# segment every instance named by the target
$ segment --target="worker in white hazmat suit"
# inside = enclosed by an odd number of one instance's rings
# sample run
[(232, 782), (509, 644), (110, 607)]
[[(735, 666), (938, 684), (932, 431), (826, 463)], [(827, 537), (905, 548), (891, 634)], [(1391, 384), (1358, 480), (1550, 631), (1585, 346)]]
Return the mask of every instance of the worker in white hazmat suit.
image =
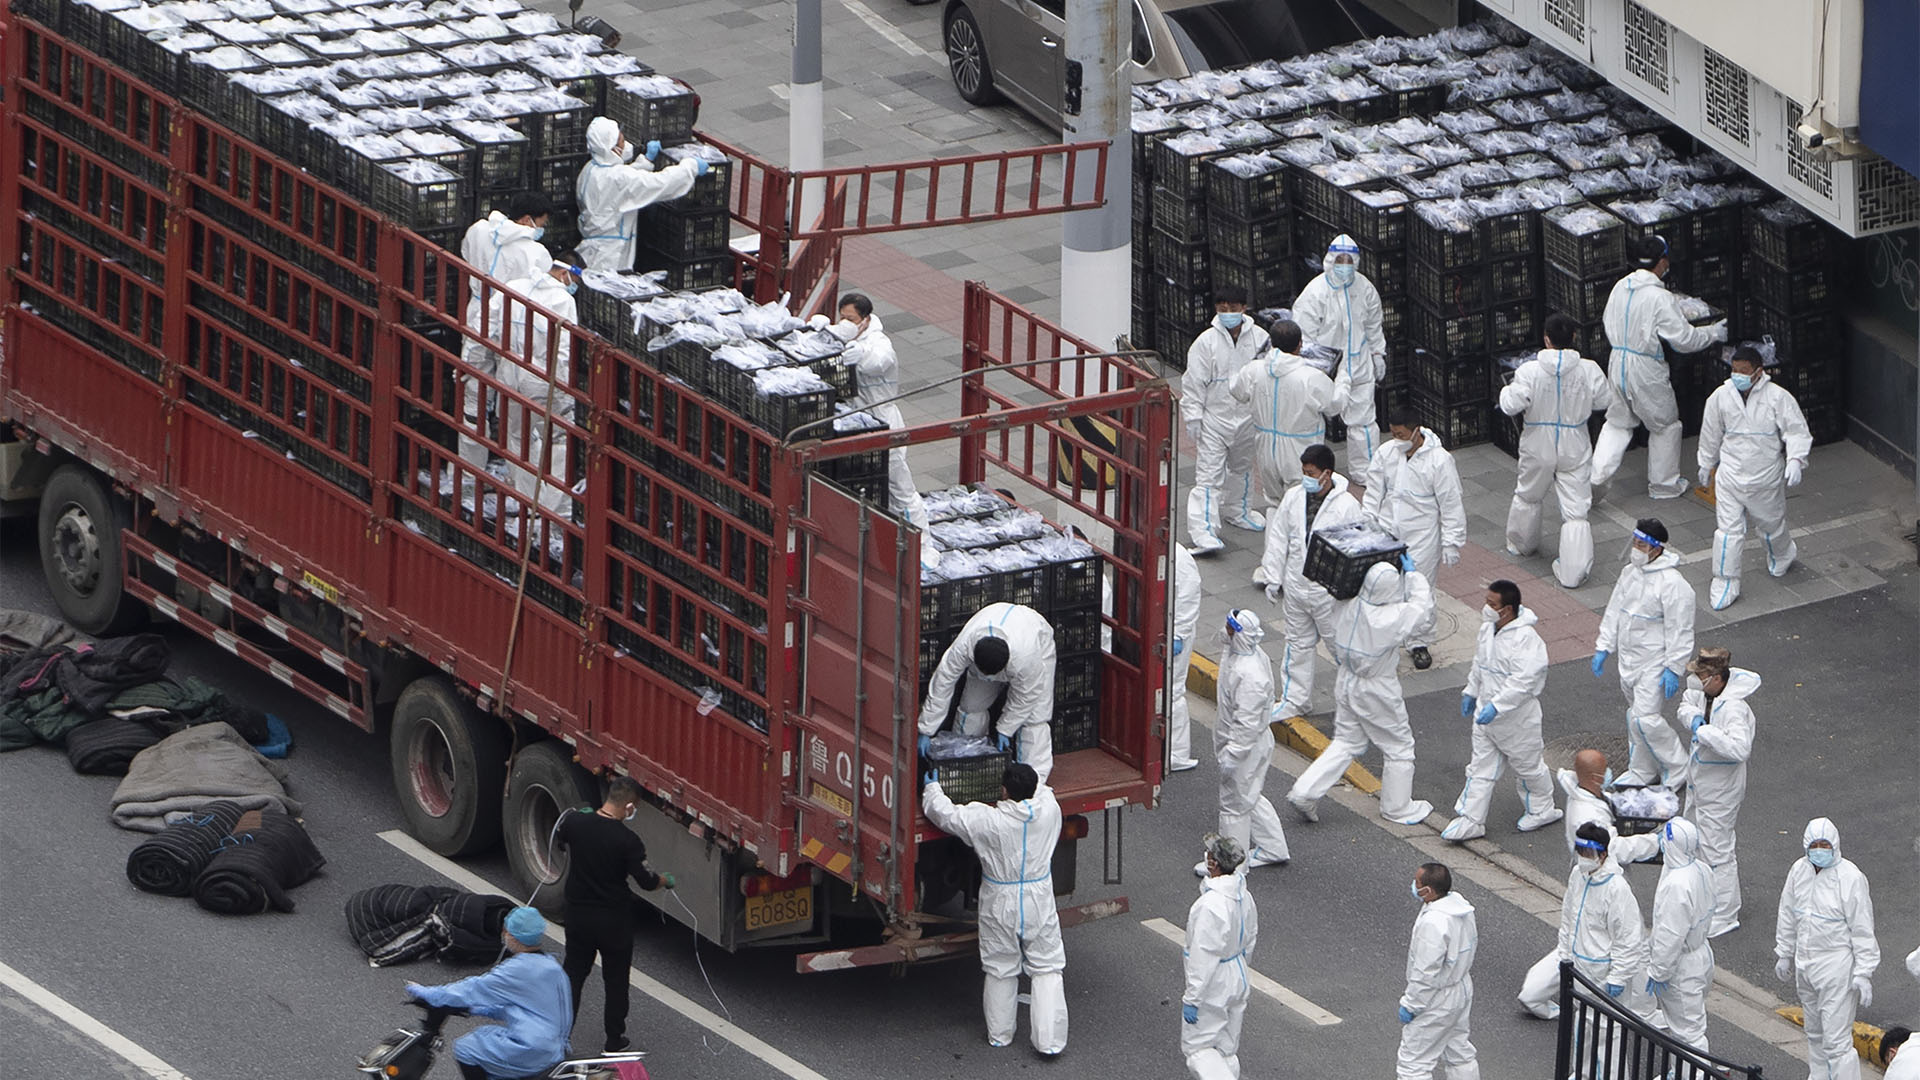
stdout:
[(1896, 1025), (1885, 1030), (1880, 1042), (1881, 1063), (1884, 1069), (1884, 1080), (1920, 1080), (1920, 1042), (1912, 1042), (1912, 1050), (1907, 1050), (1912, 1034), (1911, 1030), (1903, 1026)]
[(1182, 387), (1181, 410), (1186, 432), (1195, 445), (1195, 473), (1187, 504), (1189, 539), (1196, 554), (1209, 554), (1225, 547), (1219, 536), (1220, 521), (1256, 532), (1265, 527), (1253, 488), (1254, 432), (1251, 408), (1230, 393), (1231, 380), (1240, 369), (1268, 351), (1270, 336), (1246, 314), (1246, 290), (1229, 286), (1215, 289), (1215, 318), (1190, 346)]
[[(1362, 510), (1368, 518), (1404, 542), (1420, 574), (1431, 584), (1436, 583), (1439, 566), (1456, 566), (1467, 537), (1462, 489), (1454, 460), (1435, 433), (1422, 425), (1404, 404), (1388, 416), (1391, 439), (1376, 450), (1366, 475)], [(1408, 647), (1416, 669), (1425, 670), (1431, 666), (1430, 644), (1435, 625), (1432, 614), (1409, 635)]]
[(1645, 785), (1684, 780), (1687, 757), (1683, 744), (1662, 714), (1663, 701), (1674, 696), (1682, 686), (1680, 673), (1694, 651), (1695, 595), (1680, 571), (1678, 556), (1665, 547), (1669, 533), (1658, 519), (1642, 518), (1636, 524), (1628, 566), (1623, 569), (1613, 589), (1598, 632), (1591, 669), (1596, 678), (1603, 677), (1606, 660), (1617, 651), (1619, 680), (1628, 702), (1629, 769), (1620, 783)]
[[(480, 277), (469, 276), (466, 324), (472, 335), (463, 340), (461, 361), (468, 370), (491, 378), (499, 372), (499, 353), (486, 344), (502, 340), (500, 285), (545, 274), (553, 259), (542, 243), (552, 204), (542, 192), (532, 191), (515, 194), (504, 212), (495, 209), (469, 227), (460, 245), (462, 260), (494, 281), (495, 288), (484, 287)], [(462, 418), (457, 441), (459, 458), (479, 470), (488, 464), (489, 449), (473, 435), (487, 431), (498, 417), (497, 394), (476, 378), (462, 377)]]
[(1708, 1051), (1706, 996), (1713, 980), (1715, 960), (1707, 939), (1714, 905), (1713, 872), (1701, 855), (1698, 830), (1685, 818), (1673, 818), (1658, 832), (1664, 864), (1653, 899), (1646, 990), (1657, 1004), (1669, 1031), (1680, 1041), (1700, 1051)]
[(1173, 588), (1169, 603), (1172, 615), (1171, 665), (1167, 690), (1170, 702), (1167, 744), (1168, 768), (1170, 772), (1180, 772), (1196, 768), (1198, 763), (1191, 750), (1191, 723), (1187, 693), (1187, 681), (1195, 644), (1203, 592), (1197, 561), (1188, 547), (1175, 543), (1174, 548), (1174, 565)]
[(542, 274), (508, 284), (509, 288), (552, 315), (541, 314), (520, 303), (512, 303), (505, 349), (514, 359), (500, 362), (499, 379), (506, 389), (534, 404), (530, 410), (509, 396), (504, 413), (503, 442), (510, 457), (522, 457), (534, 467), (530, 470), (510, 460), (510, 475), (514, 489), (531, 502), (537, 496), (538, 505), (564, 518), (571, 512), (567, 435), (563, 426), (575, 416), (575, 400), (571, 394), (571, 337), (562, 324), (577, 324), (578, 252), (566, 251)]
[(1208, 836), (1203, 864), (1206, 876), (1187, 916), (1183, 967), (1181, 1050), (1194, 1080), (1237, 1080), (1241, 1073), (1237, 1053), (1245, 1008), (1250, 996), (1249, 965), (1258, 939), (1258, 912), (1242, 868), (1245, 857), (1244, 847), (1229, 837)]
[(1300, 458), (1301, 481), (1289, 490), (1270, 519), (1262, 561), (1267, 577), (1265, 591), (1269, 601), (1281, 603), (1285, 643), (1282, 658), (1279, 715), (1283, 718), (1306, 715), (1311, 709), (1315, 683), (1318, 643), (1331, 635), (1335, 601), (1323, 586), (1304, 576), (1305, 557), (1311, 533), (1362, 519), (1360, 503), (1350, 494), (1348, 480), (1334, 472), (1335, 457), (1328, 446), (1316, 444), (1303, 451)]
[(1338, 411), (1347, 427), (1347, 463), (1350, 476), (1362, 479), (1382, 440), (1376, 420), (1376, 387), (1386, 374), (1386, 351), (1380, 295), (1371, 281), (1358, 271), (1359, 247), (1350, 237), (1342, 233), (1332, 241), (1323, 260), (1323, 270), (1302, 289), (1291, 310), (1306, 339), (1339, 351), (1348, 383)]
[[(1270, 527), (1272, 509), (1300, 478), (1299, 456), (1308, 446), (1325, 442), (1324, 414), (1336, 399), (1335, 381), (1297, 356), (1302, 336), (1296, 323), (1282, 319), (1271, 328), (1273, 347), (1264, 355), (1243, 366), (1230, 380), (1229, 390), (1233, 398), (1250, 406), (1255, 433), (1255, 470)], [(1252, 580), (1259, 585), (1269, 584), (1263, 568), (1256, 568)], [(1341, 370), (1342, 389), (1346, 375)]]
[(978, 932), (984, 981), (983, 1004), (990, 1046), (1010, 1046), (1015, 1032), (1019, 977), (1024, 972), (1031, 980), (1030, 1042), (1036, 1051), (1049, 1056), (1060, 1054), (1067, 1045), (1069, 1021), (1063, 983), (1065, 956), (1050, 869), (1063, 817), (1052, 790), (1038, 780), (1032, 767), (1016, 761), (1004, 769), (1000, 802), (956, 805), (941, 790), (936, 773), (930, 775), (923, 792), (923, 812), (933, 825), (969, 845), (979, 858), (982, 878), (978, 907)]
[(1653, 499), (1677, 498), (1688, 491), (1688, 481), (1680, 475), (1681, 417), (1670, 380), (1664, 344), (1681, 353), (1695, 353), (1728, 339), (1727, 325), (1724, 319), (1707, 327), (1692, 326), (1662, 281), (1670, 267), (1665, 239), (1646, 235), (1634, 252), (1638, 267), (1615, 284), (1603, 311), (1603, 325), (1610, 347), (1607, 376), (1612, 391), (1603, 428), (1593, 454), (1591, 480), (1595, 488), (1603, 489), (1618, 471), (1635, 426), (1648, 427), (1648, 491)]
[(615, 120), (602, 115), (589, 123), (586, 138), (590, 159), (575, 182), (581, 237), (578, 247), (589, 268), (611, 271), (634, 269), (638, 251), (637, 228), (639, 210), (656, 203), (683, 197), (691, 191), (696, 180), (708, 171), (708, 163), (695, 155), (658, 170), (653, 166), (661, 151), (658, 141), (649, 142), (639, 159)]
[[(1582, 825), (1575, 838), (1576, 863), (1564, 893), (1557, 949), (1559, 961), (1570, 961), (1578, 973), (1600, 987), (1623, 1008), (1639, 1013), (1645, 1012), (1644, 982), (1647, 948), (1639, 904), (1621, 868), (1610, 855), (1611, 832), (1596, 822)], [(1593, 1024), (1583, 1024), (1574, 1037), (1575, 1075), (1602, 1075), (1594, 1065), (1620, 1061), (1620, 1027), (1610, 1024), (1611, 1035), (1596, 1037)]]
[(1001, 602), (985, 606), (965, 624), (932, 675), (918, 725), (921, 753), (924, 758), (932, 735), (947, 723), (951, 711), (954, 730), (965, 735), (996, 734), (1003, 746), (1015, 745), (1015, 760), (1031, 765), (1044, 783), (1053, 763), (1051, 735), (1056, 657), (1053, 628), (1043, 615), (1030, 607)]
[(1872, 978), (1880, 960), (1868, 880), (1856, 865), (1842, 856), (1837, 828), (1828, 818), (1811, 819), (1802, 834), (1806, 857), (1795, 861), (1787, 876), (1778, 905), (1774, 953), (1777, 978), (1793, 983), (1803, 1010), (1811, 1080), (1857, 1080), (1862, 1073), (1852, 1040), (1856, 1008), (1872, 1004)]
[[(828, 324), (823, 314), (814, 316), (813, 325), (828, 330), (847, 344), (842, 359), (855, 369), (857, 392), (852, 404), (896, 431), (907, 427), (900, 407), (891, 400), (900, 395), (899, 367), (895, 350), (879, 316), (874, 314), (872, 301), (864, 293), (852, 292), (840, 296), (837, 322)], [(925, 505), (914, 484), (904, 447), (889, 449), (889, 507), (925, 533), (930, 523)], [(937, 553), (928, 534), (922, 537), (923, 555)]]
[(1691, 751), (1685, 814), (1699, 829), (1701, 856), (1713, 872), (1716, 905), (1708, 937), (1716, 937), (1738, 927), (1741, 899), (1736, 842), (1737, 820), (1746, 791), (1747, 768), (1756, 730), (1750, 698), (1763, 684), (1756, 672), (1731, 666), (1729, 650), (1703, 647), (1689, 666), (1688, 686), (1677, 712), (1679, 722), (1691, 729)]
[(1760, 533), (1770, 576), (1782, 577), (1797, 559), (1797, 547), (1786, 526), (1786, 489), (1799, 485), (1811, 453), (1812, 437), (1803, 413), (1792, 393), (1765, 374), (1760, 353), (1749, 345), (1734, 351), (1729, 379), (1714, 390), (1706, 401), (1697, 449), (1701, 486), (1712, 485), (1716, 518), (1709, 602), (1715, 611), (1729, 607), (1740, 595), (1742, 551), (1749, 517)]
[[(1562, 830), (1571, 867), (1578, 865), (1576, 844), (1580, 827), (1591, 824), (1605, 830), (1610, 835), (1609, 852), (1616, 865), (1624, 870), (1629, 864), (1650, 859), (1658, 852), (1658, 836), (1652, 832), (1623, 838), (1613, 832), (1613, 810), (1604, 793), (1613, 780), (1605, 752), (1590, 747), (1575, 751), (1573, 769), (1559, 769), (1554, 778), (1567, 798)], [(1526, 972), (1518, 999), (1528, 1012), (1541, 1019), (1553, 1020), (1559, 1016), (1559, 954), (1556, 948), (1550, 950)]]
[(1477, 949), (1477, 926), (1474, 908), (1465, 898), (1453, 892), (1451, 872), (1443, 863), (1429, 862), (1417, 868), (1412, 885), (1413, 895), (1422, 905), (1411, 935), (1406, 966), (1406, 988), (1399, 1001), (1398, 1015), (1402, 1028), (1397, 1064), (1397, 1080), (1430, 1080), (1437, 1064), (1444, 1064), (1448, 1080), (1476, 1080), (1480, 1075), (1476, 1052), (1470, 1040), (1470, 1019), (1473, 997), (1472, 967)]
[(1544, 691), (1549, 664), (1548, 651), (1538, 632), (1535, 612), (1523, 606), (1518, 585), (1502, 578), (1488, 585), (1473, 660), (1461, 702), (1461, 715), (1472, 720), (1472, 756), (1466, 770), (1466, 780), (1454, 810), (1456, 816), (1442, 832), (1443, 838), (1459, 843), (1485, 835), (1485, 823), (1498, 779), (1508, 767), (1513, 771), (1524, 811), (1516, 827), (1525, 833), (1562, 819), (1553, 797), (1552, 784), (1544, 759), (1540, 694)]
[(1334, 735), (1329, 746), (1300, 774), (1286, 799), (1305, 820), (1317, 822), (1317, 803), (1370, 743), (1380, 745), (1384, 759), (1380, 798), (1381, 816), (1402, 824), (1419, 824), (1432, 810), (1430, 802), (1412, 800), (1415, 743), (1397, 670), (1398, 652), (1417, 627), (1432, 619), (1433, 593), (1426, 579), (1416, 571), (1412, 558), (1403, 554), (1399, 568), (1383, 562), (1370, 567), (1356, 599), (1336, 602), (1330, 643), (1336, 664)]
[(1544, 347), (1537, 357), (1520, 365), (1510, 383), (1501, 389), (1497, 403), (1504, 414), (1525, 417), (1519, 444), (1518, 474), (1506, 526), (1506, 550), (1517, 556), (1532, 556), (1539, 548), (1543, 500), (1551, 487), (1562, 519), (1557, 556), (1551, 566), (1557, 582), (1568, 588), (1579, 587), (1590, 573), (1593, 560), (1592, 532), (1588, 517), (1592, 499), (1590, 480), (1592, 448), (1587, 426), (1591, 413), (1607, 404), (1610, 394), (1604, 370), (1572, 348), (1579, 328), (1569, 317), (1556, 312), (1545, 319)]
[[(1265, 633), (1256, 615), (1243, 609), (1229, 611), (1222, 636), (1224, 648), (1217, 679), (1218, 710), (1213, 742), (1219, 771), (1219, 835), (1230, 838), (1248, 852), (1247, 869), (1284, 864), (1291, 858), (1281, 821), (1263, 789), (1276, 745), (1271, 728), (1274, 699), (1272, 663), (1261, 645)], [(1205, 875), (1205, 865), (1196, 865), (1196, 874)]]

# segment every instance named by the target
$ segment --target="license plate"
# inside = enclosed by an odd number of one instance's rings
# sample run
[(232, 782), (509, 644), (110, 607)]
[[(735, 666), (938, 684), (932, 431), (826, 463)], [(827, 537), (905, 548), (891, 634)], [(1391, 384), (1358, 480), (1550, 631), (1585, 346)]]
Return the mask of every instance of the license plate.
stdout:
[(810, 922), (813, 916), (811, 886), (746, 898), (745, 916), (746, 930), (751, 931), (793, 923)]

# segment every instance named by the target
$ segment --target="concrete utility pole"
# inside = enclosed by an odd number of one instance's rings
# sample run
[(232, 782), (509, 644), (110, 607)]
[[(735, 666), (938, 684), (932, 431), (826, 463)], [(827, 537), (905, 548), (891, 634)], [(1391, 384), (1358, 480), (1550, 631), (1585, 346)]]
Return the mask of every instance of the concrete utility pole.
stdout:
[[(821, 0), (794, 0), (792, 70), (788, 96), (789, 112), (789, 168), (795, 172), (821, 169), (824, 165), (824, 126), (822, 64)], [(818, 213), (823, 198), (809, 194), (801, 210), (803, 218), (809, 218)], [(809, 222), (801, 221), (790, 223), (796, 230)]]
[[(1105, 178), (1105, 206), (1064, 215), (1062, 234), (1062, 322), (1065, 328), (1106, 349), (1130, 329), (1131, 287), (1131, 174), (1130, 99), (1131, 4), (1120, 0), (1066, 0), (1065, 140), (1071, 142), (1110, 141)], [(1075, 198), (1091, 196), (1095, 179), (1090, 169), (1077, 175)]]

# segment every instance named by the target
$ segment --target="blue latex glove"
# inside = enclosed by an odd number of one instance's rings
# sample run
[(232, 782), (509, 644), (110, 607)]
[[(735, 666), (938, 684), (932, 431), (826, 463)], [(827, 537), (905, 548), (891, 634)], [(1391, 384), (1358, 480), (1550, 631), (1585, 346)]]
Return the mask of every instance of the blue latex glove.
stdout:
[(1416, 1014), (1404, 1006), (1399, 1006), (1397, 1014), (1400, 1023), (1405, 1024), (1410, 1023)]
[(1476, 725), (1488, 725), (1497, 717), (1497, 708), (1490, 702), (1481, 707), (1475, 718)]
[(1010, 737), (1004, 734), (996, 733), (996, 745), (999, 750), (1004, 751), (1010, 748), (1011, 742)]
[(927, 735), (920, 735), (918, 742), (918, 753), (923, 758), (929, 755), (931, 744), (931, 737)]
[(1680, 677), (1672, 671), (1663, 669), (1661, 676), (1661, 687), (1665, 698), (1670, 699), (1678, 692), (1682, 684)]
[(1609, 984), (1605, 987), (1609, 997), (1615, 999), (1619, 998), (1624, 994), (1625, 986), (1618, 984)]
[(1185, 643), (1184, 638), (1176, 637), (1173, 639), (1172, 654), (1177, 657), (1185, 650)]
[(1708, 723), (1706, 715), (1703, 713), (1697, 716), (1691, 721), (1690, 728), (1690, 733), (1697, 733), (1700, 727)]
[(1651, 995), (1658, 997), (1664, 995), (1668, 986), (1668, 982), (1649, 978), (1646, 984), (1646, 992)]
[(929, 768), (922, 775), (922, 786), (930, 785), (938, 782), (937, 769)]
[(1196, 1024), (1198, 1019), (1198, 1012), (1197, 1005), (1191, 1004), (1183, 1004), (1183, 1019), (1186, 1024)]
[(1594, 677), (1599, 678), (1604, 675), (1605, 665), (1611, 652), (1603, 650), (1596, 652), (1592, 658), (1591, 669)]
[(1463, 693), (1461, 697), (1461, 716), (1464, 718), (1470, 718), (1473, 714), (1476, 703), (1475, 699), (1470, 695)]
[(707, 161), (702, 158), (693, 158), (696, 177), (703, 177), (710, 171), (710, 167)]
[(661, 143), (657, 140), (651, 140), (646, 144), (644, 155), (649, 162), (657, 161), (662, 149)]
[(1401, 570), (1405, 573), (1412, 573), (1416, 571), (1416, 565), (1410, 554), (1403, 552), (1400, 557), (1399, 564)]

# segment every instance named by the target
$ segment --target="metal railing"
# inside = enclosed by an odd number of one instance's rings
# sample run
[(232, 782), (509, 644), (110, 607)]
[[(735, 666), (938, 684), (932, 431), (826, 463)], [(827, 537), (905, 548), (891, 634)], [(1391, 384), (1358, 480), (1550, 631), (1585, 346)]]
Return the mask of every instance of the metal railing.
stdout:
[(1560, 1007), (1554, 1080), (1754, 1080), (1763, 1080), (1759, 1065), (1739, 1066), (1682, 1043), (1606, 993), (1606, 989), (1581, 976), (1570, 961), (1560, 963)]

